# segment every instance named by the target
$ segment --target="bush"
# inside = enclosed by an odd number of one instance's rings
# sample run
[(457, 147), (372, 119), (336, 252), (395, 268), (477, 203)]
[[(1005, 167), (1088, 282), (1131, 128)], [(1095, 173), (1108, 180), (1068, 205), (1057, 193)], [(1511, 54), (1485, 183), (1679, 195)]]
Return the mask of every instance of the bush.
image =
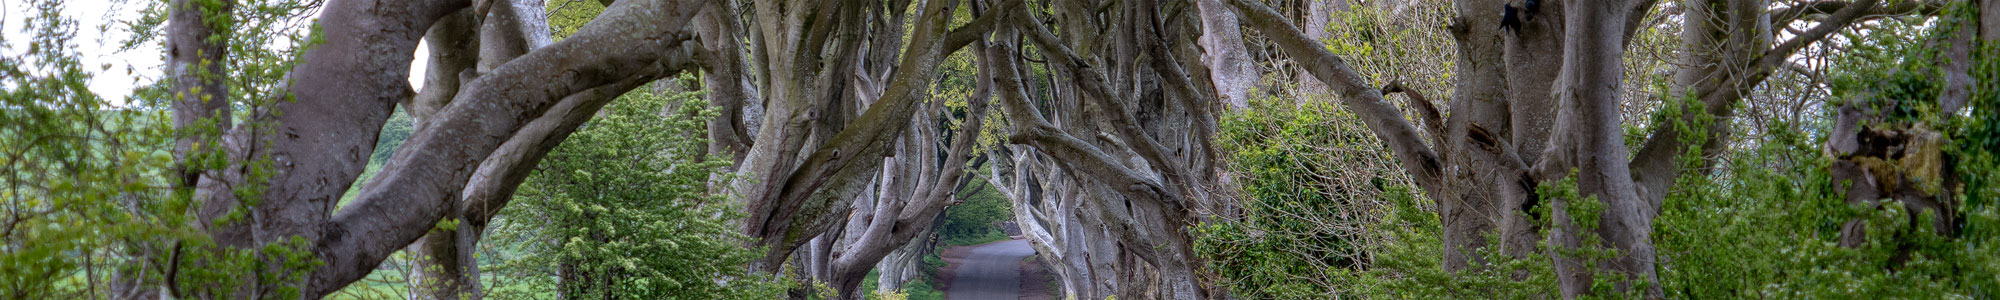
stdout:
[(1241, 217), (1220, 217), (1194, 228), (1195, 251), (1206, 258), (1208, 269), (1219, 274), (1236, 295), (1246, 298), (1323, 298), (1335, 295), (1334, 287), (1343, 285), (1339, 274), (1366, 266), (1371, 253), (1363, 250), (1365, 243), (1394, 241), (1373, 234), (1364, 227), (1377, 221), (1385, 191), (1410, 184), (1380, 143), (1355, 116), (1322, 101), (1298, 105), (1282, 101), (1260, 100), (1250, 110), (1224, 118), (1218, 144), (1230, 157), (1229, 171), (1238, 178), (1243, 196)]
[(495, 269), (535, 287), (518, 296), (546, 295), (555, 292), (574, 298), (683, 299), (771, 299), (781, 293), (780, 281), (749, 274), (744, 266), (762, 252), (744, 248), (745, 238), (730, 222), (742, 213), (721, 195), (707, 191), (710, 175), (730, 163), (706, 156), (702, 128), (713, 113), (695, 92), (676, 92), (662, 97), (641, 92), (620, 98), (549, 154), (496, 222), (492, 245), (521, 245)]
[(965, 199), (963, 203), (950, 207), (944, 212), (942, 221), (935, 229), (942, 241), (942, 245), (973, 245), (1007, 239), (1007, 237), (998, 225), (1000, 221), (1012, 220), (1012, 203), (992, 188), (973, 188), (978, 184), (970, 184), (961, 193), (972, 192), (968, 194), (959, 194)]

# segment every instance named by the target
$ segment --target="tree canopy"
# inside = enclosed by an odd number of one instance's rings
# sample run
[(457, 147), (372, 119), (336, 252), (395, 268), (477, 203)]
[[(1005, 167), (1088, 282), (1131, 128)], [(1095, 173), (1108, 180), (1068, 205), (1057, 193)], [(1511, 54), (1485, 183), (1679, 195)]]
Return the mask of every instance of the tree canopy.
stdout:
[(0, 21), (27, 34), (0, 37), (0, 166), (0, 298), (339, 298), (858, 299), (897, 296), (942, 240), (986, 240), (1003, 220), (1034, 248), (1066, 299), (1596, 298), (1989, 298), (2000, 296), (2000, 205), (2000, 54), (2000, 0), (1885, 1), (1699, 0), (1678, 1), (1008, 0), (754, 1), (728, 0), (169, 0), (119, 4), (144, 6), (142, 16), (117, 23), (134, 34), (119, 50), (158, 49), (165, 59), (158, 81), (130, 91), (130, 100), (102, 100), (75, 41), (80, 29), (61, 0), (39, 0)]

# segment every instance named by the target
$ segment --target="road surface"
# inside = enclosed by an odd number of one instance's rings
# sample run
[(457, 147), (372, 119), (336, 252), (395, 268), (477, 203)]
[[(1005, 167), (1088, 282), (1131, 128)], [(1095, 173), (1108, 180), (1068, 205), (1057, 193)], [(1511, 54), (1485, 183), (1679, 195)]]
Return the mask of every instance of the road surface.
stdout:
[(964, 259), (963, 264), (957, 267), (946, 298), (953, 300), (1017, 300), (1021, 295), (1021, 261), (1036, 253), (1026, 240), (1009, 240), (977, 246), (971, 249)]

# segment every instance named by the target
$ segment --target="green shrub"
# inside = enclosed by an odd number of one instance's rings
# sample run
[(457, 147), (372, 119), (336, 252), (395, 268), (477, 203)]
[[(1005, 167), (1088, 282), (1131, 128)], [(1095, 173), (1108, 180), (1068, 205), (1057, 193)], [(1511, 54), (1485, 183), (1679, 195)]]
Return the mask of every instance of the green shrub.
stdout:
[(696, 92), (675, 92), (663, 97), (638, 91), (618, 99), (546, 157), (496, 223), (491, 244), (517, 245), (516, 256), (502, 257), (496, 273), (505, 273), (535, 288), (520, 295), (494, 295), (501, 298), (558, 292), (568, 297), (646, 299), (771, 299), (783, 291), (777, 281), (749, 273), (744, 267), (761, 252), (743, 247), (746, 238), (730, 222), (742, 213), (722, 195), (708, 192), (709, 176), (730, 163), (705, 155), (706, 143), (702, 130), (713, 112)]
[(1223, 217), (1194, 227), (1195, 251), (1204, 257), (1209, 270), (1220, 275), (1236, 296), (1253, 299), (1272, 298), (1294, 299), (1331, 297), (1344, 284), (1341, 274), (1366, 266), (1371, 257), (1364, 244), (1395, 241), (1365, 228), (1377, 221), (1385, 192), (1410, 184), (1384, 148), (1355, 116), (1322, 101), (1297, 105), (1282, 100), (1255, 100), (1252, 108), (1223, 118), (1217, 144), (1229, 157), (1229, 169), (1241, 187), (1241, 217)]

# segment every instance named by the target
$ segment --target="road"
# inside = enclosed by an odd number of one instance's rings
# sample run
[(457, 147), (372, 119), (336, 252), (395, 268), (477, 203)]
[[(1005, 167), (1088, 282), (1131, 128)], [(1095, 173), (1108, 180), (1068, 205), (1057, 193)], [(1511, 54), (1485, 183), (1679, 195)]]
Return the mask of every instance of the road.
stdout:
[(1021, 295), (1021, 261), (1036, 253), (1026, 240), (1009, 240), (982, 245), (972, 248), (964, 259), (963, 264), (957, 267), (946, 298), (953, 300), (1017, 300)]

